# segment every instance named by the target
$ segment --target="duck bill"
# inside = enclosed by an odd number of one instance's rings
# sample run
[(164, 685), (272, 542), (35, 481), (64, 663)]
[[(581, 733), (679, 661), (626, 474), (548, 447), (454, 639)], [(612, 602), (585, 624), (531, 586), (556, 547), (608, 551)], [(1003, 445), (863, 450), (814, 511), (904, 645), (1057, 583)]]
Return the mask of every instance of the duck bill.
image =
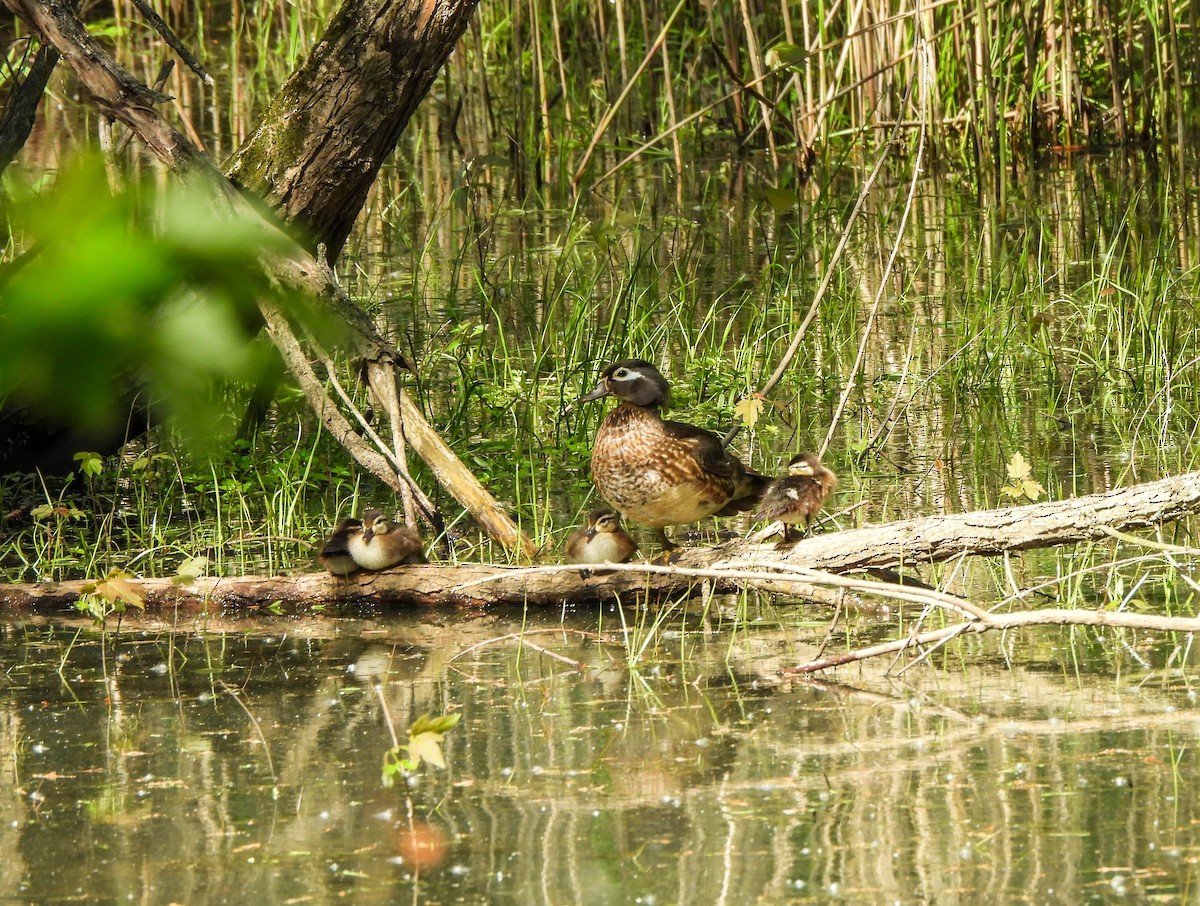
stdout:
[(363, 532), (363, 537), (364, 541), (370, 541), (374, 536), (374, 531), (369, 527), (364, 527)]
[(587, 529), (585, 536), (588, 542), (591, 542), (595, 537), (597, 533), (597, 529), (593, 527)]
[(610, 391), (604, 383), (600, 383), (593, 390), (579, 398), (578, 402), (583, 403), (599, 399), (610, 394)]

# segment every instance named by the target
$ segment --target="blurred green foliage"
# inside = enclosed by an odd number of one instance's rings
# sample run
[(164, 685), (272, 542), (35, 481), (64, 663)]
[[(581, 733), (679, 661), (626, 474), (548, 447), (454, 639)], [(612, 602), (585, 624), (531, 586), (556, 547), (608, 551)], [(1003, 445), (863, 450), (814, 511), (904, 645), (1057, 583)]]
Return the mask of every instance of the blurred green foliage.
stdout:
[(9, 208), (10, 228), (23, 254), (0, 275), (0, 400), (26, 406), (45, 417), (89, 429), (125, 419), (130, 395), (138, 392), (155, 410), (170, 417), (189, 441), (210, 440), (229, 409), (228, 395), (212, 391), (219, 381), (254, 381), (275, 353), (260, 332), (259, 300), (274, 300), (296, 310), (297, 300), (283, 298), (261, 266), (261, 257), (286, 250), (288, 240), (256, 219), (236, 217), (209, 187), (173, 180), (161, 187), (143, 179), (118, 193), (111, 192), (101, 161), (90, 156), (66, 167), (49, 190), (17, 189)]

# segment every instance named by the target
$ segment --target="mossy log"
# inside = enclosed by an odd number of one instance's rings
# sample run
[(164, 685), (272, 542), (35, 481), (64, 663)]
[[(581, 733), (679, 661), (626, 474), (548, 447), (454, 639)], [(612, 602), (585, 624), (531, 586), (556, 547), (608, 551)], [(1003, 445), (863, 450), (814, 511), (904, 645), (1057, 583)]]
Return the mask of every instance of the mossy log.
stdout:
[[(934, 563), (965, 555), (993, 555), (1078, 542), (1111, 540), (1114, 532), (1158, 526), (1200, 510), (1200, 471), (1122, 489), (1070, 499), (959, 514), (927, 517), (822, 534), (801, 541), (788, 550), (742, 541), (675, 552), (667, 564), (626, 564), (599, 575), (584, 576), (576, 566), (515, 567), (479, 564), (408, 566), (341, 579), (322, 573), (275, 576), (208, 577), (178, 587), (168, 578), (138, 579), (135, 584), (147, 607), (217, 611), (278, 603), (292, 609), (335, 603), (357, 603), (387, 607), (528, 605), (538, 607), (639, 601), (692, 594), (703, 584), (714, 592), (730, 592), (750, 587), (804, 598), (822, 584), (817, 574), (801, 575), (798, 571), (816, 570), (827, 575)], [(43, 610), (62, 607), (81, 597), (90, 583), (78, 582), (0, 586), (0, 607)]]

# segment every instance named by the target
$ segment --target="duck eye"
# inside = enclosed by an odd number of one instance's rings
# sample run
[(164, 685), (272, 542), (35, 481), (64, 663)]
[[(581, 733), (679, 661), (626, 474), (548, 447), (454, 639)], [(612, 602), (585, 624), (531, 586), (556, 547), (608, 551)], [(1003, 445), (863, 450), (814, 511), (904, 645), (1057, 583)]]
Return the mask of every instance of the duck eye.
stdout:
[(615, 379), (621, 380), (625, 379), (629, 377), (630, 373), (627, 368), (619, 368), (612, 374)]

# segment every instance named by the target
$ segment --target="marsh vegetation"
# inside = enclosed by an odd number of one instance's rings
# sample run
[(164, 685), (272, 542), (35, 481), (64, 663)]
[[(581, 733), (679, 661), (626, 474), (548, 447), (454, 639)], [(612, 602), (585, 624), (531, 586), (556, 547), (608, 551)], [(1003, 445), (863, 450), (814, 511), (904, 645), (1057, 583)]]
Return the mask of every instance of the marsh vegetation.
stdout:
[[(721, 432), (739, 422), (738, 456), (774, 474), (798, 451), (817, 448), (842, 481), (821, 531), (1007, 505), (1016, 454), (1047, 499), (1072, 497), (1193, 470), (1200, 413), (1197, 163), (1185, 140), (1196, 127), (1192, 4), (935, 4), (909, 15), (867, 6), (550, 4), (484, 4), (382, 173), (336, 266), (340, 284), (414, 367), (404, 385), (450, 445), (552, 562), (568, 532), (597, 504), (586, 462), (604, 407), (575, 405), (605, 364), (634, 354), (656, 361), (672, 381), (673, 415)], [(903, 606), (833, 612), (804, 600), (747, 593), (590, 609), (423, 617), (359, 610), (338, 599), (300, 612), (267, 604), (249, 618), (148, 614), (117, 635), (69, 614), (9, 617), (0, 649), (13, 700), (0, 746), (13, 766), (3, 798), (11, 890), (28, 898), (141, 896), (164, 900), (394, 898), (401, 889), (430, 902), (640, 902), (1089, 900), (1188, 896), (1200, 841), (1186, 790), (1197, 775), (1193, 637), (1076, 627), (958, 640), (919, 659), (842, 668), (834, 685), (800, 684), (779, 671), (814, 657), (943, 624), (944, 615)], [(172, 418), (115, 457), (82, 449), (72, 476), (0, 475), (0, 575), (9, 582), (133, 576), (277, 574), (314, 569), (314, 546), (341, 515), (401, 507), (392, 489), (354, 465), (285, 380), (261, 421), (244, 418), (257, 383), (255, 338), (234, 368), (178, 388), (202, 428)], [(1084, 607), (1189, 616), (1196, 610), (1194, 522), (1186, 519), (1134, 537), (918, 568), (917, 578), (987, 605)], [(229, 157), (331, 18), (328, 5), (165, 7), (172, 28), (205, 54), (216, 85), (177, 75), (167, 87), (215, 160)], [(103, 187), (56, 196), (53, 177), (101, 125), (81, 86), (62, 70), (7, 186), (38, 201), (10, 209), (10, 260), (34, 238), (77, 237), (47, 273), (73, 285), (82, 312), (94, 288), (67, 269), (85, 238), (106, 275), (134, 273), (83, 200)], [(156, 223), (158, 170), (133, 141), (111, 167), (128, 181), (108, 215), (176, 241), (167, 280), (247, 288), (231, 261), (226, 282), (193, 278), (246, 250), (236, 234), (210, 246)], [(393, 727), (447, 711), (464, 717), (445, 737), (446, 771), (423, 769), (397, 790), (379, 782)], [(441, 563), (520, 560), (486, 537), (415, 457), (410, 469), (448, 519)], [(132, 7), (89, 8), (87, 21), (135, 74), (152, 81), (161, 57)], [(84, 362), (121, 355), (89, 330), (65, 345), (26, 345), (24, 362), (53, 357), (81, 397), (109, 380)], [(202, 325), (155, 320), (168, 336), (151, 365), (206, 358)], [(798, 355), (748, 423), (737, 414), (779, 364), (827, 278)], [(436, 827), (441, 856), (424, 864), (411, 847), (419, 821)], [(697, 527), (696, 544), (757, 527), (725, 520)], [(365, 405), (347, 360), (343, 384)], [(244, 311), (230, 288), (227, 324)], [(10, 44), (16, 72), (28, 46)]]

